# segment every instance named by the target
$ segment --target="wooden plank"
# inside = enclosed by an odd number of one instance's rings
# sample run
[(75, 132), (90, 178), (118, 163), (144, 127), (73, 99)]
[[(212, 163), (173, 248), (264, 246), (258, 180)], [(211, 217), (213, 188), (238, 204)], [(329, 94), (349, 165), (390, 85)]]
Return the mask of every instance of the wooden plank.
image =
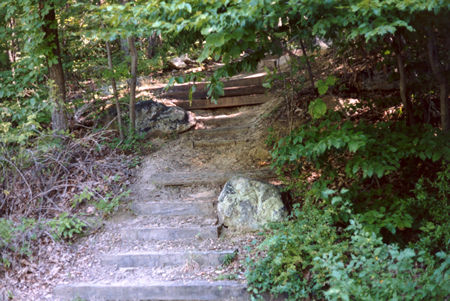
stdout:
[[(262, 85), (266, 76), (265, 72), (257, 75), (251, 75), (244, 77), (240, 78), (236, 78), (223, 81), (224, 83), (224, 87), (234, 87), (247, 86)], [(178, 92), (184, 92), (188, 93), (189, 89), (193, 84), (191, 81), (187, 83), (177, 84), (169, 88), (167, 92), (164, 91), (165, 85), (159, 85), (155, 87), (149, 89), (145, 89), (145, 90), (156, 93), (156, 94)], [(205, 91), (207, 86), (210, 82), (199, 82), (195, 84), (197, 91)]]
[(217, 104), (213, 103), (208, 99), (193, 99), (191, 103), (189, 100), (171, 100), (174, 104), (187, 110), (211, 109), (222, 108), (234, 107), (241, 106), (256, 105), (264, 103), (268, 101), (272, 98), (268, 95), (262, 94), (254, 94), (256, 95), (251, 95), (236, 97), (223, 97), (218, 99)]
[[(224, 97), (243, 96), (254, 94), (264, 94), (267, 89), (260, 85), (253, 85), (251, 86), (242, 86), (224, 87)], [(172, 99), (189, 100), (189, 94), (188, 90), (185, 91), (169, 91), (161, 94), (161, 97)], [(207, 99), (207, 89), (201, 89), (196, 91), (192, 94), (194, 99)]]

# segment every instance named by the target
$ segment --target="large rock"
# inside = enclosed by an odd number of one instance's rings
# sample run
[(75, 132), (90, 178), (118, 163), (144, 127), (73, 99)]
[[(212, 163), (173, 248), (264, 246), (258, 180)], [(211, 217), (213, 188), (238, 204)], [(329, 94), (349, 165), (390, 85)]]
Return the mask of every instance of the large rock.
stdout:
[(148, 101), (143, 101), (136, 104), (136, 128), (139, 133), (160, 134), (180, 133), (188, 130), (196, 124), (194, 114), (179, 107), (174, 106), (170, 107), (160, 103), (150, 100)]
[(219, 221), (225, 226), (231, 229), (238, 230), (243, 232), (250, 231), (254, 231), (262, 228), (262, 226), (269, 222), (283, 221), (287, 216), (287, 210), (281, 199), (281, 194), (275, 186), (265, 183), (243, 177), (234, 177), (226, 183), (218, 199), (218, 209)]
[(184, 55), (170, 59), (168, 62), (168, 64), (171, 68), (179, 70), (187, 68), (190, 64), (191, 65), (196, 63), (190, 59), (187, 54), (184, 54)]

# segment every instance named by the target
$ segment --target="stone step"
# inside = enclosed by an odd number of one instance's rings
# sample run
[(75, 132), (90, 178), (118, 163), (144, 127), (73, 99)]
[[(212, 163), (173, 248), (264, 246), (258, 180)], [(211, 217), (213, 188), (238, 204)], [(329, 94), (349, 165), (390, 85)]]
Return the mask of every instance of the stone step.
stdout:
[(131, 205), (131, 209), (138, 215), (144, 215), (148, 216), (152, 215), (167, 216), (211, 216), (215, 214), (213, 202), (202, 201), (203, 202), (137, 202), (133, 202)]
[(269, 169), (259, 169), (261, 170), (245, 171), (212, 172), (181, 172), (159, 173), (146, 180), (150, 183), (161, 186), (180, 186), (199, 185), (216, 184), (223, 185), (234, 176), (238, 175), (260, 180), (264, 180), (272, 178), (276, 175)]
[(193, 133), (195, 137), (214, 137), (221, 136), (230, 135), (238, 133), (248, 133), (252, 128), (251, 126), (247, 125), (245, 126), (238, 126), (222, 127), (203, 129), (195, 130)]
[[(248, 124), (250, 119), (251, 120), (256, 117), (253, 113), (246, 110), (234, 110), (231, 112), (222, 112), (226, 109), (220, 109), (215, 111), (215, 115), (210, 113), (214, 112), (210, 110), (194, 110), (196, 115), (197, 122), (201, 124), (209, 129), (225, 127), (240, 127), (244, 124)], [(226, 110), (231, 110), (230, 108)]]
[(248, 139), (214, 139), (206, 140), (202, 139), (204, 140), (193, 140), (192, 143), (192, 147), (196, 148), (197, 147), (210, 147), (231, 146), (235, 146), (241, 144), (247, 143), (253, 140)]
[(218, 238), (218, 227), (214, 226), (206, 226), (204, 227), (189, 227), (177, 228), (173, 227), (169, 228), (139, 228), (123, 229), (121, 234), (122, 240), (161, 240), (165, 241), (180, 240), (195, 240), (214, 239)]
[(84, 300), (125, 300), (129, 301), (134, 300), (164, 300), (191, 301), (195, 300), (199, 301), (208, 300), (233, 300), (237, 301), (246, 300), (250, 300), (245, 285), (234, 281), (219, 281), (215, 282), (201, 281), (166, 281), (156, 282), (145, 283), (128, 283), (124, 282), (107, 284), (89, 283), (81, 283), (73, 285), (63, 285), (56, 287), (54, 294), (60, 300), (74, 300), (77, 298)]
[(102, 259), (102, 264), (107, 265), (114, 265), (121, 268), (130, 267), (155, 267), (178, 266), (194, 263), (198, 266), (218, 266), (222, 264), (226, 258), (233, 255), (235, 251), (229, 250), (223, 251), (181, 251), (175, 252), (171, 251), (153, 252), (135, 252), (119, 254), (113, 254), (105, 255)]

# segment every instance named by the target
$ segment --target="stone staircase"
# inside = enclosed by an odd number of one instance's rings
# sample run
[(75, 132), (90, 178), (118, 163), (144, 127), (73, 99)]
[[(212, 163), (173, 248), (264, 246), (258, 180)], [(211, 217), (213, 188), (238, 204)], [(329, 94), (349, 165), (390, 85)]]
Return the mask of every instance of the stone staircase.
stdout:
[[(149, 158), (144, 165), (142, 173), (132, 188), (135, 201), (129, 206), (133, 214), (105, 231), (115, 231), (118, 235), (117, 240), (111, 241), (111, 249), (103, 254), (98, 254), (98, 265), (93, 265), (92, 269), (98, 269), (97, 276), (85, 282), (72, 281), (56, 286), (52, 300), (236, 300), (249, 300), (244, 279), (230, 280), (218, 280), (211, 277), (217, 268), (234, 257), (237, 251), (230, 242), (219, 242), (220, 231), (215, 205), (220, 189), (226, 181), (234, 175), (239, 174), (259, 179), (266, 179), (272, 176), (271, 170), (245, 167), (241, 169), (230, 168), (222, 163), (210, 164), (216, 156), (224, 155), (239, 143), (251, 143), (257, 139), (250, 134), (255, 131), (252, 121), (257, 114), (250, 109), (243, 110), (230, 107), (221, 111), (206, 110), (197, 112), (204, 128), (184, 134), (166, 148), (178, 148), (182, 151), (187, 149), (194, 154), (185, 158), (167, 156), (162, 160)], [(212, 153), (211, 158), (203, 165), (207, 167), (219, 165), (220, 169), (207, 169), (199, 163), (195, 165), (195, 152)], [(180, 168), (166, 171), (163, 160), (175, 160)], [(237, 154), (236, 161), (246, 153)]]
[[(173, 201), (174, 202), (139, 201), (132, 203), (131, 208), (137, 217), (120, 230), (122, 242), (130, 242), (146, 244), (147, 248), (151, 248), (151, 244), (159, 241), (176, 243), (175, 250), (144, 250), (116, 252), (101, 256), (101, 264), (111, 266), (120, 269), (140, 269), (138, 274), (146, 276), (114, 281), (101, 279), (90, 283), (79, 283), (58, 286), (55, 291), (55, 299), (60, 300), (248, 300), (245, 284), (232, 281), (210, 281), (198, 279), (188, 280), (165, 281), (153, 278), (150, 269), (181, 268), (187, 264), (194, 265), (198, 269), (213, 268), (221, 265), (228, 256), (233, 256), (234, 250), (199, 250), (194, 247), (196, 242), (207, 240), (214, 241), (219, 237), (219, 229), (216, 223), (216, 214), (213, 202), (198, 200), (189, 202)], [(193, 223), (188, 221), (180, 226), (175, 226), (174, 221), (185, 221), (190, 217), (196, 217)], [(183, 248), (189, 245), (195, 248)], [(167, 184), (172, 186), (172, 181)]]

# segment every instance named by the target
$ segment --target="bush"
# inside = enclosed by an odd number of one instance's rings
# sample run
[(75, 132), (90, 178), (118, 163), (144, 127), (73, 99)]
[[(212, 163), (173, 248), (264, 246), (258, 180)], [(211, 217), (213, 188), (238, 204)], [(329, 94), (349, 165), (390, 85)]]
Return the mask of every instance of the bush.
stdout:
[(256, 296), (264, 292), (269, 292), (276, 295), (281, 294), (288, 294), (291, 300), (298, 300), (313, 296), (317, 297), (321, 296), (324, 283), (323, 279), (324, 275), (315, 275), (311, 274), (314, 258), (327, 252), (342, 253), (346, 247), (344, 242), (339, 243), (339, 237), (336, 229), (332, 226), (333, 220), (329, 210), (323, 211), (312, 206), (306, 210), (301, 210), (297, 207), (295, 211), (295, 220), (282, 224), (272, 225), (273, 231), (258, 248), (259, 251), (267, 252), (263, 258), (256, 263), (247, 258), (249, 269), (246, 275), (250, 290)]
[(259, 261), (247, 260), (249, 290), (257, 300), (263, 293), (284, 294), (291, 300), (309, 299), (348, 300), (443, 300), (449, 295), (450, 280), (448, 247), (450, 242), (448, 213), (450, 208), (448, 203), (450, 172), (450, 147), (448, 135), (428, 125), (407, 126), (404, 122), (380, 122), (373, 124), (361, 120), (357, 122), (343, 120), (340, 112), (330, 112), (323, 118), (304, 125), (278, 141), (272, 150), (273, 164), (277, 172), (297, 198), (291, 222), (273, 225), (265, 241), (258, 247)]
[[(372, 125), (363, 121), (356, 124), (350, 121), (342, 121), (339, 113), (334, 112), (327, 115), (327, 119), (304, 125), (279, 141), (274, 147), (272, 154), (277, 172), (287, 180), (289, 187), (304, 199), (324, 199), (322, 192), (330, 185), (336, 190), (344, 187), (349, 189), (348, 199), (352, 202), (355, 211), (367, 230), (382, 234), (387, 239), (405, 243), (415, 238), (411, 233), (420, 230), (428, 221), (434, 224), (448, 220), (448, 183), (449, 172), (446, 166), (450, 159), (450, 140), (447, 135), (427, 125), (407, 126), (402, 122), (380, 122)], [(436, 210), (436, 208), (446, 208), (447, 210)], [(309, 181), (315, 174), (316, 178)], [(412, 230), (404, 232), (408, 228)]]
[(449, 285), (450, 277), (449, 270), (450, 256), (443, 252), (438, 253), (435, 258), (430, 259), (422, 253), (410, 248), (400, 249), (396, 244), (384, 244), (381, 238), (372, 233), (364, 231), (361, 225), (352, 221), (352, 225), (347, 229), (353, 232), (349, 245), (348, 255), (344, 256), (340, 253), (333, 254), (332, 252), (325, 253), (320, 257), (314, 258), (314, 268), (316, 272), (326, 271), (326, 283), (328, 288), (324, 294), (327, 300), (399, 300), (423, 300), (427, 299), (442, 300), (450, 293)]
[(0, 218), (0, 253), (1, 251), (0, 265), (7, 268), (11, 266), (15, 261), (16, 256), (20, 257), (29, 256), (32, 254), (32, 242), (37, 240), (43, 233), (41, 225), (35, 219), (23, 219), (19, 222), (14, 222), (8, 219)]
[(250, 291), (255, 299), (260, 299), (262, 293), (270, 293), (276, 295), (285, 294), (289, 300), (311, 299), (344, 300), (442, 300), (450, 293), (448, 284), (450, 280), (449, 268), (450, 264), (450, 256), (442, 251), (433, 256), (418, 249), (406, 248), (402, 249), (397, 245), (384, 243), (381, 238), (372, 232), (366, 232), (361, 224), (353, 220), (348, 228), (339, 232), (332, 220), (337, 208), (329, 207), (322, 210), (315, 208), (304, 208), (304, 210), (296, 210), (296, 219), (284, 224), (275, 225), (272, 232), (258, 248), (264, 257), (255, 262), (247, 258), (249, 269), (247, 276)]

